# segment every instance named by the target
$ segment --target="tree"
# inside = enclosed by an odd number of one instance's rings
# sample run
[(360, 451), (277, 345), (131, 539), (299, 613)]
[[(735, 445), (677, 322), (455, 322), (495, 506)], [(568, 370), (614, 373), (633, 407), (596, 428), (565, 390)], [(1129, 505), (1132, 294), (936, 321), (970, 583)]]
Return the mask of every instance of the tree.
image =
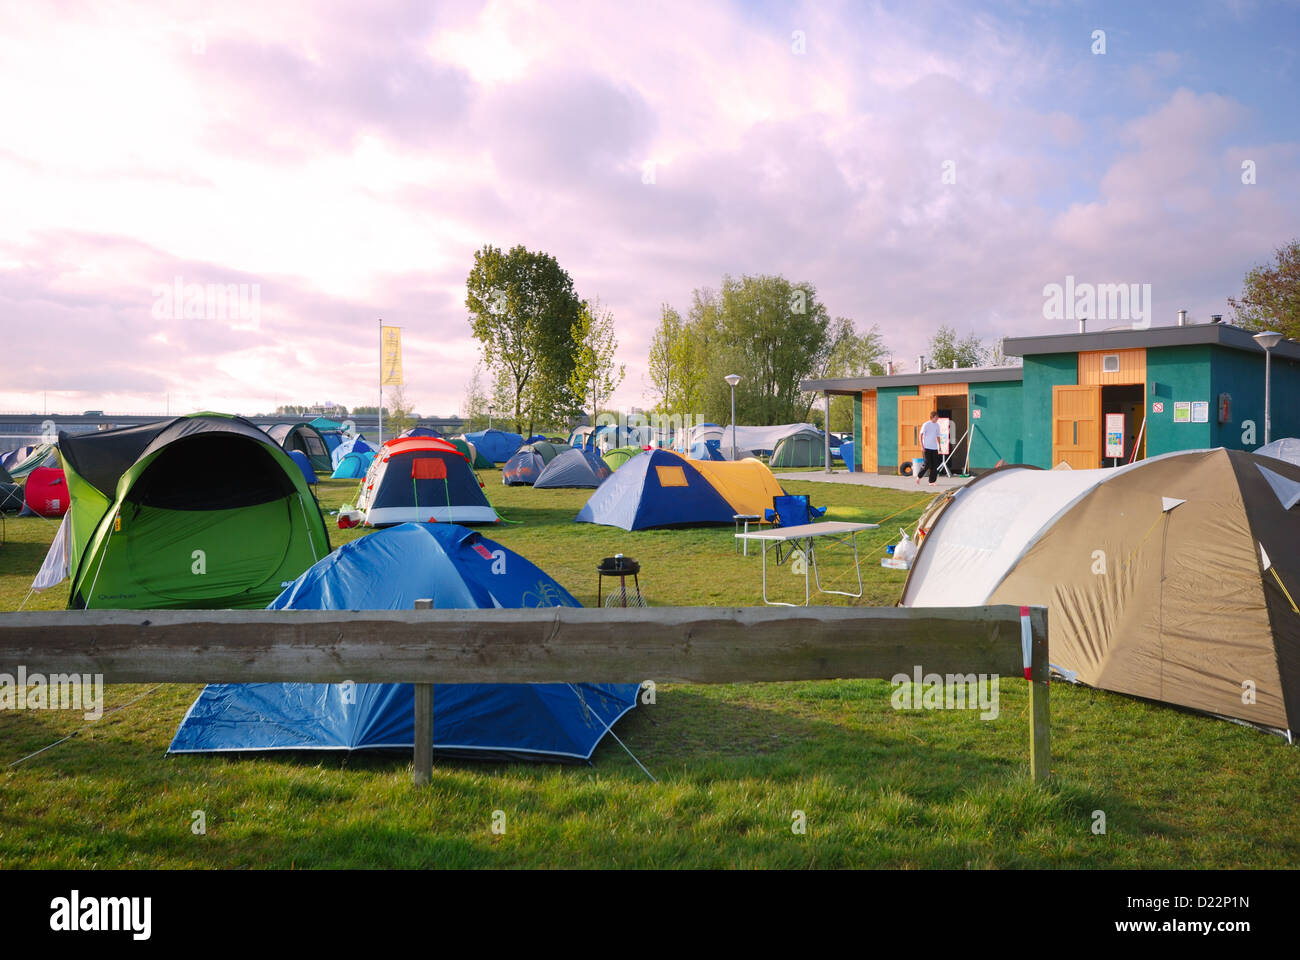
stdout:
[(647, 365), (650, 379), (651, 395), (655, 400), (654, 409), (666, 412), (670, 410), (676, 393), (680, 388), (681, 369), (679, 363), (679, 342), (686, 334), (686, 327), (679, 313), (667, 303), (662, 303), (659, 324), (651, 338)]
[(491, 401), (484, 383), (484, 371), (481, 363), (475, 364), (460, 412), (466, 423), (466, 429), (473, 431), (484, 430), (489, 424), (489, 408)]
[(1245, 274), (1241, 296), (1227, 299), (1234, 311), (1237, 324), (1251, 331), (1273, 330), (1281, 333), (1289, 339), (1300, 339), (1300, 240), (1293, 240), (1288, 244), (1276, 250), (1276, 263), (1254, 266)]
[(621, 383), (625, 375), (625, 365), (615, 364), (614, 357), (618, 343), (615, 336), (612, 311), (602, 308), (598, 299), (593, 301), (584, 301), (578, 317), (571, 331), (571, 337), (576, 349), (569, 387), (575, 397), (585, 397), (588, 386), (593, 390), (592, 410), (594, 423), (598, 404), (601, 398), (608, 399)]
[(389, 392), (390, 412), (385, 421), (385, 428), (390, 436), (396, 436), (414, 426), (418, 421), (418, 416), (407, 401), (404, 395), (404, 385), (398, 385), (391, 388)]
[[(816, 379), (826, 379), (865, 376), (881, 376), (885, 371), (881, 359), (887, 352), (877, 325), (860, 336), (852, 320), (838, 316), (829, 327), (826, 347), (811, 376)], [(831, 429), (851, 433), (853, 426), (853, 398), (848, 396), (832, 396), (831, 401)], [(820, 425), (821, 411), (815, 394), (809, 394), (802, 420)]]
[(508, 399), (507, 412), (513, 412), (514, 430), (531, 434), (534, 423), (558, 420), (575, 402), (569, 384), (575, 358), (572, 330), (582, 307), (570, 277), (552, 256), (517, 245), (507, 253), (488, 245), (477, 252), (467, 279), (467, 306), (474, 335), (480, 342), (485, 360), (494, 373), (495, 381), (502, 384)]
[(933, 368), (976, 367), (984, 364), (988, 361), (989, 352), (980, 339), (973, 333), (958, 341), (955, 329), (942, 324), (930, 342), (928, 354)]

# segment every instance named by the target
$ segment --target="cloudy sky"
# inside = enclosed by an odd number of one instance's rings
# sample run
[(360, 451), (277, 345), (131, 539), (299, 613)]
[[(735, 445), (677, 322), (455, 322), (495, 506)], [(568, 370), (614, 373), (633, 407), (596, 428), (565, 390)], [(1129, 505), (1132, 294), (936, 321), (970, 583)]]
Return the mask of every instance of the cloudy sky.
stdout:
[[(42, 2), (0, 1), (0, 322), (3, 326), (0, 410), (101, 408), (128, 413), (212, 409), (259, 413), (279, 402), (375, 403), (379, 317), (403, 327), (409, 397), (425, 415), (459, 410), (477, 351), (464, 310), (464, 279), (479, 246), (523, 244), (555, 255), (581, 293), (613, 308), (627, 379), (615, 398), (627, 405), (644, 403), (646, 343), (663, 301), (687, 309), (693, 288), (717, 285), (723, 274), (774, 273), (814, 284), (832, 313), (879, 327), (893, 355), (911, 365), (941, 322), (985, 338), (1066, 331), (1073, 325), (1043, 318), (1046, 283), (1151, 283), (1155, 325), (1224, 312), (1246, 269), (1300, 232), (1300, 7), (1295, 3), (895, 3), (445, 3)], [(178, 284), (247, 285), (245, 309), (223, 317), (214, 302), (195, 317), (162, 293)]]

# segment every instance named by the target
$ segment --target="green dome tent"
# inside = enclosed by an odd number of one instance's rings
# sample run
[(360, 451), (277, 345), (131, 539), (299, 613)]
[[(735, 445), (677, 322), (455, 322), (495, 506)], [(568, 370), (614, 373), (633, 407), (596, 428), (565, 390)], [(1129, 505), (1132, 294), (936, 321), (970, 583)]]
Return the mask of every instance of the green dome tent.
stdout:
[(331, 551), (324, 520), (298, 466), (268, 435), (243, 418), (204, 413), (138, 426), (81, 435), (59, 434), (70, 499), (68, 565), (72, 578), (69, 608), (148, 609), (264, 608), (291, 581)]
[(624, 446), (608, 451), (602, 458), (612, 471), (616, 470), (630, 459), (644, 452), (641, 446)]
[(297, 450), (306, 455), (314, 471), (328, 475), (332, 472), (333, 468), (329, 445), (320, 431), (308, 422), (274, 424), (266, 429), (266, 433), (287, 452)]
[(825, 437), (815, 430), (803, 430), (783, 438), (775, 448), (769, 463), (770, 468), (779, 468), (821, 466), (825, 466)]

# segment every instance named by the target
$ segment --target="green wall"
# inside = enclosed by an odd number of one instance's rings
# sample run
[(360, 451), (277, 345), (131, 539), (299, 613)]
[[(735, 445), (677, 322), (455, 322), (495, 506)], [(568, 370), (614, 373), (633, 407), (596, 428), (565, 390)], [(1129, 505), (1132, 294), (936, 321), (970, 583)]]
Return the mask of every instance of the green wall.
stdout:
[(854, 450), (854, 462), (850, 468), (855, 472), (862, 472), (863, 416), (863, 395), (859, 393), (853, 397), (853, 428)]
[[(1000, 458), (1009, 464), (1024, 462), (1023, 422), (1023, 386), (1021, 381), (1000, 381), (969, 384), (969, 404), (971, 431), (970, 466), (971, 471), (992, 469)], [(976, 410), (980, 411), (979, 419), (974, 418)]]
[(1067, 353), (1034, 355), (1024, 357), (1022, 389), (1023, 463), (1046, 468), (1052, 467), (1052, 441), (1053, 386), (1076, 384), (1078, 367), (1077, 353)]
[(919, 389), (915, 386), (901, 386), (899, 387), (882, 387), (877, 390), (877, 473), (896, 474), (898, 465), (898, 421), (897, 396), (916, 396)]
[[(1213, 403), (1211, 392), (1211, 344), (1180, 347), (1150, 348), (1146, 350), (1147, 400), (1146, 421), (1146, 454), (1148, 458), (1175, 451), (1206, 448), (1211, 446), (1211, 423), (1174, 423), (1175, 403), (1185, 401), (1205, 401)], [(1163, 412), (1154, 412), (1155, 403), (1163, 403)], [(1210, 414), (1211, 420), (1217, 417), (1212, 407)], [(1224, 353), (1239, 351), (1214, 351)]]
[[(1264, 357), (1235, 350), (1215, 349), (1210, 377), (1211, 427), (1211, 445), (1237, 449), (1253, 450), (1264, 443)], [(1300, 363), (1275, 356), (1271, 363), (1272, 418), (1272, 439), (1300, 436)], [(1222, 425), (1217, 422), (1217, 400), (1222, 392), (1230, 395), (1230, 420)], [(1244, 421), (1252, 421), (1254, 425), (1254, 443), (1243, 443), (1243, 435), (1247, 435)]]

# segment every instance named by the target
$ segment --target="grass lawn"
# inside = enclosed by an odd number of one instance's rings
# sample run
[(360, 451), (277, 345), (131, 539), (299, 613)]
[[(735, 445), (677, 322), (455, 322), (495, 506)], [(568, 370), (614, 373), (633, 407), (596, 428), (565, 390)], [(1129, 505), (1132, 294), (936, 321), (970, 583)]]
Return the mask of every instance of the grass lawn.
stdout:
[[(1244, 727), (1107, 693), (1057, 685), (1052, 690), (1053, 783), (1038, 790), (1027, 781), (1028, 703), (1024, 682), (1009, 678), (1002, 684), (999, 719), (983, 722), (974, 711), (894, 711), (884, 680), (659, 687), (655, 704), (639, 706), (615, 730), (659, 781), (652, 784), (610, 737), (598, 748), (592, 767), (437, 762), (429, 789), (412, 787), (409, 755), (264, 755), (247, 758), (163, 755), (198, 686), (108, 687), (105, 718), (90, 726), (72, 711), (0, 712), (0, 867), (607, 867), (1285, 867), (1300, 864), (1300, 753), (1279, 739)], [(736, 555), (730, 528), (635, 532), (571, 522), (587, 493), (502, 487), (499, 471), (481, 471), (490, 498), (510, 522), (483, 531), (542, 566), (585, 604), (595, 603), (597, 560), (620, 551), (642, 562), (642, 589), (652, 604), (754, 605), (760, 603), (759, 558)], [(879, 532), (863, 538), (865, 598), (819, 597), (818, 602), (894, 603), (905, 575), (879, 568), (877, 557), (929, 500), (916, 493), (795, 481), (786, 488), (831, 506), (830, 519), (875, 521), (897, 513)], [(57, 526), (48, 520), (9, 518), (0, 557), (0, 612), (19, 608)], [(351, 499), (355, 481), (324, 481), (318, 493), (328, 511)], [(843, 585), (852, 579), (848, 563), (825, 552), (824, 579)], [(775, 591), (801, 601), (803, 583), (784, 567), (774, 576)], [(25, 609), (60, 609), (65, 590), (27, 598)], [(77, 736), (13, 768), (8, 764), (80, 729)], [(327, 516), (334, 545), (365, 533), (338, 530)], [(806, 834), (791, 831), (795, 810), (806, 815)], [(190, 830), (197, 810), (206, 815), (206, 835)], [(505, 834), (492, 833), (494, 810), (505, 813)], [(1094, 811), (1105, 812), (1106, 833), (1093, 833)]]

